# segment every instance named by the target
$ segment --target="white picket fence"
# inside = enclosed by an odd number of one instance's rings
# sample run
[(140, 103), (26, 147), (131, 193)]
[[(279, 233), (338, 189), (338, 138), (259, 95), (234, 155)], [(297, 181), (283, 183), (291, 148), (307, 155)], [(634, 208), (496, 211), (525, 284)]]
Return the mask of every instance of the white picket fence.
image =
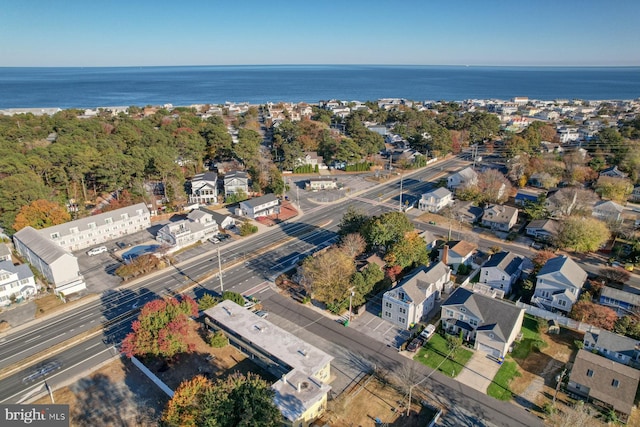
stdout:
[(600, 328), (598, 328), (589, 324), (577, 321), (541, 308), (533, 306), (517, 301), (516, 306), (520, 308), (524, 308), (526, 313), (549, 320), (554, 320), (558, 322), (558, 324), (567, 328), (584, 332), (591, 332), (596, 334), (600, 333)]

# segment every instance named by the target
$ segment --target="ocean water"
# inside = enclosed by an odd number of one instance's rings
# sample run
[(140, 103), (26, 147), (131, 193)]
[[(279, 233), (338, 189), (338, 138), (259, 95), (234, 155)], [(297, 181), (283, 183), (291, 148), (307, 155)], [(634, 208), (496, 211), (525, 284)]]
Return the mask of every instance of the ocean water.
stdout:
[(208, 66), (77, 68), (0, 68), (0, 108), (52, 107), (67, 108), (93, 108), (103, 106), (153, 105), (170, 103), (176, 106), (204, 103), (247, 102), (254, 104), (283, 101), (316, 103), (321, 100), (335, 99), (364, 101), (390, 97), (417, 100), (509, 99), (520, 95), (533, 99), (550, 100), (559, 98), (592, 100), (611, 99), (634, 99), (640, 97), (640, 67), (515, 67), (443, 66), (385, 66), (334, 65), (284, 66)]

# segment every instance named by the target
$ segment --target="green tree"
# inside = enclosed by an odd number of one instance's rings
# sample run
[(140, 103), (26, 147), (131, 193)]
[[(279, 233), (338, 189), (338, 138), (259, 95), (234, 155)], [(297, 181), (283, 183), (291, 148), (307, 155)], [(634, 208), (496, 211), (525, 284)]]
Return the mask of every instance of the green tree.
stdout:
[(415, 231), (406, 233), (404, 237), (391, 245), (388, 249), (385, 259), (388, 265), (398, 265), (404, 269), (409, 266), (424, 265), (428, 264), (429, 258), (424, 241)]
[(596, 192), (604, 199), (612, 200), (620, 203), (624, 203), (633, 190), (633, 185), (629, 179), (604, 176), (598, 178), (596, 186)]
[(413, 230), (414, 227), (405, 214), (400, 212), (388, 212), (376, 217), (371, 218), (364, 227), (363, 235), (369, 246), (380, 246), (387, 247), (401, 240), (407, 232)]
[(363, 229), (369, 218), (363, 211), (353, 205), (349, 205), (338, 226), (338, 234), (341, 236), (345, 236), (349, 234), (356, 233), (361, 233)]
[(230, 300), (241, 306), (244, 306), (245, 302), (245, 301), (244, 297), (240, 294), (232, 291), (224, 291), (222, 295), (222, 300)]
[(530, 201), (526, 201), (523, 210), (526, 215), (533, 220), (546, 218), (550, 215), (546, 207), (546, 195), (540, 194), (535, 202)]
[(610, 237), (610, 233), (605, 223), (594, 218), (588, 218), (570, 217), (561, 223), (559, 231), (556, 239), (558, 246), (569, 249), (573, 249), (576, 252), (590, 252), (595, 251), (603, 245)]
[(218, 304), (218, 299), (212, 295), (208, 293), (205, 293), (198, 301), (198, 306), (199, 310), (205, 310), (209, 308), (213, 307)]
[(248, 427), (274, 427), (282, 425), (283, 421), (282, 415), (275, 405), (274, 400), (275, 393), (270, 384), (256, 374), (250, 373), (246, 375), (235, 373), (223, 379), (217, 379), (214, 383), (202, 376), (197, 376), (190, 380), (184, 381), (178, 388), (163, 412), (162, 420), (167, 426), (184, 427), (198, 427), (202, 426), (231, 427), (243, 426)]
[(348, 256), (344, 251), (338, 248), (331, 248), (326, 251), (316, 256), (312, 256), (305, 258), (302, 266), (301, 273), (303, 284), (306, 288), (310, 289), (314, 298), (327, 304), (335, 304), (343, 302), (348, 296), (350, 285), (350, 280), (355, 270), (355, 265), (353, 259)]

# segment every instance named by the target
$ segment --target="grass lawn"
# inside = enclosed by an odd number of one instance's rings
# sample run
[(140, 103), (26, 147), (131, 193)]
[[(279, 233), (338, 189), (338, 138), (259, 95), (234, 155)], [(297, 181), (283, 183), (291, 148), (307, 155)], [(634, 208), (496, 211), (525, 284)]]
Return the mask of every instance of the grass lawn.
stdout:
[(492, 382), (487, 389), (487, 394), (499, 400), (510, 400), (512, 397), (512, 393), (509, 387), (509, 385), (513, 378), (521, 375), (518, 371), (517, 364), (513, 361), (505, 361), (498, 371)]
[(514, 358), (524, 360), (534, 348), (542, 349), (547, 345), (542, 339), (538, 331), (538, 326), (537, 319), (531, 315), (525, 314), (521, 331), (523, 335), (522, 339), (515, 347), (511, 355)]
[(424, 347), (420, 349), (414, 359), (431, 368), (437, 369), (446, 375), (453, 377), (457, 376), (462, 369), (471, 357), (473, 352), (461, 347), (455, 350), (449, 358), (445, 360), (445, 357), (450, 351), (447, 345), (447, 340), (436, 333)]

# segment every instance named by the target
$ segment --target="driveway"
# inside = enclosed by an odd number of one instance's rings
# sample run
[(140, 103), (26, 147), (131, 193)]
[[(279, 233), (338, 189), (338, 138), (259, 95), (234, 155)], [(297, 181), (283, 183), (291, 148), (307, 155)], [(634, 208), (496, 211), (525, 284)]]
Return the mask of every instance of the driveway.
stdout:
[(486, 393), (487, 388), (491, 383), (501, 365), (496, 362), (495, 359), (491, 359), (486, 353), (476, 350), (471, 358), (456, 378), (457, 381), (466, 385), (483, 393)]

